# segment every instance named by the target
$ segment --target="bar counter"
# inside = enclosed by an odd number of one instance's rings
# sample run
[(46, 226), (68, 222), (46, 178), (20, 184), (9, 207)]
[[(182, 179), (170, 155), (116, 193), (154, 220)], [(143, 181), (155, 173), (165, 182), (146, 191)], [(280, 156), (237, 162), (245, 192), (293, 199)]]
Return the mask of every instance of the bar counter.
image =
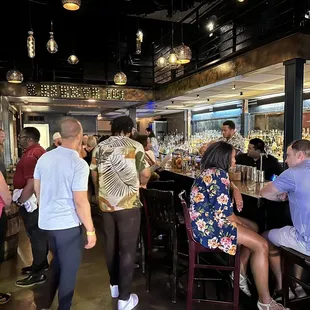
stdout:
[[(241, 193), (242, 194), (256, 199), (260, 199), (262, 198), (259, 193), (260, 191), (267, 183), (259, 183), (249, 182), (233, 181), (233, 183), (237, 186)], [(181, 169), (171, 168), (163, 170), (168, 172), (173, 173), (187, 177), (192, 179), (192, 181), (196, 177), (194, 171), (185, 171)]]
[[(266, 183), (252, 183), (237, 181), (233, 181), (234, 183), (239, 189), (243, 197), (244, 207), (240, 213), (234, 206), (234, 210), (237, 215), (250, 219), (258, 224), (261, 232), (262, 232), (268, 229), (283, 227), (287, 225), (291, 225), (289, 206), (287, 202), (273, 202), (265, 199), (259, 195), (260, 190)], [(189, 197), (193, 182), (196, 176), (194, 171), (184, 171), (180, 169), (171, 168), (167, 169), (167, 168), (159, 172), (160, 180), (163, 181), (173, 180), (175, 183), (175, 196), (183, 190), (186, 190), (187, 197)]]

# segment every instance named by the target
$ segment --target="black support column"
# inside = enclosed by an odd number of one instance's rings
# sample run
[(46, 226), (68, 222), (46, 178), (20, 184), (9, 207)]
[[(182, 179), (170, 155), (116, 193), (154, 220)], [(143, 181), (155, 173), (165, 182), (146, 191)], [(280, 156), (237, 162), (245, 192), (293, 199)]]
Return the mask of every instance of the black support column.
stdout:
[(284, 118), (284, 160), (286, 156), (286, 151), (289, 144), (293, 142), (293, 141), (302, 137), (302, 129), (303, 107), (303, 94), (304, 72), (304, 68), (305, 60), (298, 58), (284, 62), (285, 70), (285, 95)]
[(242, 136), (247, 137), (249, 133), (250, 129), (250, 118), (248, 104), (248, 100), (246, 99), (247, 100), (243, 100), (242, 106), (241, 123), (241, 135), (244, 135)]
[(128, 110), (128, 114), (131, 119), (132, 119), (134, 123), (134, 127), (136, 128), (136, 119), (137, 115), (136, 108), (129, 108)]

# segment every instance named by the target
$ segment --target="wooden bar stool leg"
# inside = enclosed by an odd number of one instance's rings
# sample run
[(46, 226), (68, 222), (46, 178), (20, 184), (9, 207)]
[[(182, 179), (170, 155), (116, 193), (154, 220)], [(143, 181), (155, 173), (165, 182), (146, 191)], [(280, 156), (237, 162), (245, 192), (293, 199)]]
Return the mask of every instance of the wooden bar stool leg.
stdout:
[(284, 270), (283, 275), (282, 281), (283, 299), (283, 303), (286, 307), (289, 301), (289, 282), (290, 264), (289, 259), (284, 255), (282, 255), (283, 269)]
[(235, 256), (234, 273), (234, 278), (233, 301), (233, 308), (234, 310), (238, 310), (239, 308), (239, 295), (240, 291), (239, 288), (240, 270), (240, 249), (238, 246), (237, 252)]
[(191, 248), (191, 245), (189, 245), (189, 257), (188, 274), (188, 278), (187, 297), (187, 303), (186, 310), (192, 310), (193, 288), (194, 284), (195, 263), (195, 254), (196, 256), (195, 250)]
[(177, 272), (178, 254), (177, 235), (176, 231), (174, 231), (172, 235), (173, 249), (173, 261), (172, 280), (172, 302), (175, 303), (176, 303), (177, 285)]
[(145, 274), (146, 272), (146, 262), (145, 247), (145, 239), (141, 234), (141, 255), (142, 269), (142, 273)]

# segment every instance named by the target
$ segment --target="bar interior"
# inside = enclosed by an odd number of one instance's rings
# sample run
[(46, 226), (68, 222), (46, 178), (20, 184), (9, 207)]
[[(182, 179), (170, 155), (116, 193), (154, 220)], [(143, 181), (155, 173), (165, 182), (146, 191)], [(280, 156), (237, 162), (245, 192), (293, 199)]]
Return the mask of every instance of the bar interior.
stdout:
[[(140, 188), (141, 218), (131, 290), (139, 295), (138, 309), (223, 309), (310, 309), (310, 249), (303, 252), (284, 243), (278, 245), (280, 276), (274, 276), (271, 260), (264, 270), (254, 270), (257, 250), (240, 243), (238, 225), (244, 226), (271, 251), (276, 245), (265, 234), (288, 226), (299, 232), (292, 213), (307, 220), (310, 210), (310, 202), (297, 197), (306, 197), (307, 190), (295, 180), (296, 191), (284, 191), (287, 199), (272, 201), (266, 192), (271, 187), (276, 188), (294, 167), (286, 160), (295, 140), (310, 141), (310, 1), (306, 0), (222, 0), (204, 1), (200, 0), (160, 1), (124, 0), (111, 1), (89, 0), (18, 0), (19, 12), (9, 0), (3, 7), (4, 14), (20, 21), (20, 27), (7, 29), (7, 22), (3, 20), (3, 43), (0, 48), (0, 169), (11, 192), (17, 190), (14, 177), (24, 151), (20, 146), (21, 133), (28, 127), (36, 128), (40, 134), (40, 144), (44, 149), (57, 148), (61, 122), (68, 117), (77, 119), (83, 127), (83, 157), (90, 167), (95, 153), (114, 135), (110, 128), (121, 117), (128, 116), (133, 122), (131, 138), (141, 143), (146, 153), (144, 163), (151, 171), (148, 183)], [(31, 264), (33, 255), (19, 208), (24, 208), (13, 202), (4, 210), (7, 220), (1, 224), (1, 247), (0, 292), (13, 292), (3, 310), (40, 309), (45, 296), (45, 284), (23, 288), (14, 285), (21, 268)], [(124, 309), (110, 297), (108, 269), (105, 264), (103, 210), (101, 203), (100, 184), (96, 184), (89, 174), (88, 195), (92, 216), (98, 237), (97, 247), (85, 253), (79, 273), (71, 309)], [(225, 215), (225, 223), (215, 227), (209, 214), (218, 208), (210, 195), (211, 185), (205, 179), (210, 173), (213, 179), (223, 172), (222, 166), (207, 166), (213, 151), (218, 163), (228, 154), (216, 153), (217, 147), (228, 147), (236, 163), (229, 162), (229, 168), (222, 177), (229, 182), (227, 194), (218, 183), (217, 195), (226, 194), (234, 209), (226, 202), (231, 214)], [(221, 245), (209, 245), (220, 228), (231, 243), (230, 250)], [(267, 293), (270, 302), (263, 302), (258, 273), (267, 274)], [(208, 220), (210, 231), (194, 218), (193, 209), (201, 213), (199, 219)], [(305, 184), (309, 184), (309, 165), (302, 175)], [(197, 187), (207, 203), (197, 201)], [(301, 149), (307, 163), (310, 151)], [(247, 264), (243, 264), (245, 247), (248, 251)], [(246, 221), (229, 220), (232, 214)], [(310, 223), (303, 220), (305, 231), (309, 231)], [(305, 245), (310, 244), (304, 231)], [(212, 167), (221, 172), (209, 172)], [(51, 309), (58, 308), (55, 301)]]

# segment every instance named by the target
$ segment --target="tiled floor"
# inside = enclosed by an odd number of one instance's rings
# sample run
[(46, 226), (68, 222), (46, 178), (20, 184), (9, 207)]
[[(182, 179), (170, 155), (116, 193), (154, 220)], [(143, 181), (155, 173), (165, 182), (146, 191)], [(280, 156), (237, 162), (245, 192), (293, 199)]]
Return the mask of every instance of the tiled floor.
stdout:
[[(72, 310), (108, 310), (117, 309), (115, 300), (112, 300), (110, 296), (108, 274), (105, 265), (103, 250), (101, 244), (99, 234), (99, 240), (95, 248), (84, 253), (83, 262), (78, 273), (78, 277)], [(20, 268), (31, 263), (31, 256), (28, 238), (23, 231), (20, 235), (20, 245), (18, 257), (1, 265), (0, 270), (0, 291), (4, 292), (9, 291), (12, 293), (12, 299), (8, 304), (1, 306), (1, 310), (42, 310), (40, 304), (44, 298), (44, 290), (49, 286), (45, 285), (38, 286), (33, 289), (22, 289), (15, 286), (14, 283), (19, 276)], [(140, 270), (136, 270), (133, 291), (139, 295), (140, 302), (136, 310), (185, 310), (185, 297), (179, 296), (177, 304), (170, 303), (170, 294), (166, 285), (165, 276), (158, 274), (156, 278), (152, 280), (152, 290), (149, 294), (145, 290), (145, 280)], [(241, 303), (240, 310), (252, 310), (256, 309), (255, 302), (241, 296)], [(224, 307), (215, 307), (198, 304), (193, 306), (193, 310), (201, 310), (228, 309)], [(57, 302), (56, 300), (51, 310), (57, 310)]]

